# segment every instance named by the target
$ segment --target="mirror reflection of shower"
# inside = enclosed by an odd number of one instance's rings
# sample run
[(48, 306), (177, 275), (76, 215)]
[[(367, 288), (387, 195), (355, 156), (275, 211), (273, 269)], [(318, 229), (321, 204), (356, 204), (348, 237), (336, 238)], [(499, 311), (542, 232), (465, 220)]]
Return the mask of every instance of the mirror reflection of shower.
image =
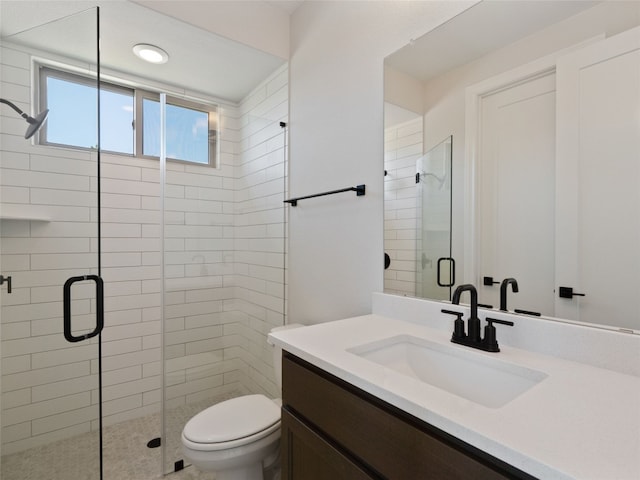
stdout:
[(436, 180), (438, 190), (442, 190), (447, 180), (446, 171), (444, 175), (440, 176), (436, 174), (431, 172), (419, 171), (416, 178), (420, 181), (426, 182), (429, 176)]
[(449, 136), (422, 156), (416, 161), (417, 214), (416, 237), (416, 295), (445, 300), (450, 300), (451, 286), (454, 276), (451, 254), (451, 187), (452, 157), (452, 137)]
[(49, 110), (47, 109), (43, 111), (34, 117), (30, 116), (25, 113), (14, 104), (6, 99), (0, 98), (0, 103), (3, 103), (7, 105), (17, 112), (23, 119), (25, 119), (28, 125), (24, 138), (29, 139), (40, 129), (45, 122), (48, 116)]

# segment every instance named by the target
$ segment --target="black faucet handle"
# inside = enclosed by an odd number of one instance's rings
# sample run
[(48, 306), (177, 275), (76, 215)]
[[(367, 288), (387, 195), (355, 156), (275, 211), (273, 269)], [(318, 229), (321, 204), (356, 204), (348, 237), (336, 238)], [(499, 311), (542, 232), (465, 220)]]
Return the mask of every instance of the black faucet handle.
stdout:
[(483, 341), (485, 350), (491, 352), (498, 352), (500, 351), (498, 343), (496, 337), (496, 330), (493, 324), (496, 323), (510, 326), (514, 326), (514, 322), (503, 320), (495, 319), (487, 317), (486, 319), (487, 323), (484, 330), (484, 337)]
[(511, 326), (514, 326), (514, 322), (505, 320), (495, 319), (487, 317), (485, 320), (486, 320), (491, 327), (493, 323), (494, 323)]
[(519, 309), (514, 309), (514, 312), (520, 314), (539, 317), (541, 316), (541, 313), (539, 312), (525, 310)]
[(441, 312), (444, 313), (456, 316), (457, 317), (454, 322), (454, 331), (452, 335), (452, 339), (460, 339), (466, 337), (463, 318), (464, 313), (446, 309), (442, 309)]

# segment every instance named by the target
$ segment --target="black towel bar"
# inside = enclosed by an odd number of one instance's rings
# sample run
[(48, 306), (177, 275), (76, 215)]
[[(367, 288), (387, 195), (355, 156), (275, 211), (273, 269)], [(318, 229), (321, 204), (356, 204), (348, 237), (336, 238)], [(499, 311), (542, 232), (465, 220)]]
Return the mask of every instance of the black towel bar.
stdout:
[(357, 196), (364, 196), (366, 191), (364, 183), (355, 187), (350, 187), (342, 189), (325, 192), (306, 196), (300, 197), (284, 200), (284, 203), (290, 203), (292, 207), (297, 206), (297, 201), (307, 199), (329, 195), (351, 191), (355, 191)]

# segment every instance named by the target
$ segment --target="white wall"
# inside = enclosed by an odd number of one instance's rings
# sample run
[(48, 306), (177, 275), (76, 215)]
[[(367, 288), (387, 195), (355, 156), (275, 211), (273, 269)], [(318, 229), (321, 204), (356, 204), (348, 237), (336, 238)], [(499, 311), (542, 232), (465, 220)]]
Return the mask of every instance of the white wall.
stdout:
[(367, 196), (357, 197), (352, 193), (304, 201), (290, 211), (289, 244), (289, 317), (291, 321), (312, 324), (371, 312), (371, 292), (383, 290), (383, 58), (476, 2), (306, 2), (291, 17), (290, 93), (290, 195), (299, 196), (365, 183), (367, 187)]
[(386, 102), (413, 112), (422, 114), (424, 106), (423, 91), (423, 83), (419, 80), (403, 72), (396, 70), (388, 65), (384, 66), (384, 98)]
[(285, 297), (286, 293), (285, 256), (286, 229), (285, 224), (287, 209), (282, 201), (286, 194), (286, 151), (287, 131), (278, 124), (288, 122), (288, 69), (285, 64), (244, 99), (239, 106), (241, 135), (240, 144), (240, 153), (235, 170), (235, 208), (234, 212), (235, 242), (234, 304), (241, 316), (240, 331), (246, 340), (241, 353), (246, 367), (240, 381), (247, 391), (275, 397), (281, 394), (275, 383), (273, 364), (273, 351), (266, 341), (266, 336), (272, 328), (284, 324), (286, 315)]
[(384, 248), (391, 261), (389, 268), (384, 271), (384, 292), (412, 296), (416, 295), (417, 284), (416, 242), (420, 230), (418, 226), (417, 189), (415, 178), (417, 170), (416, 163), (423, 153), (423, 120), (421, 115), (416, 118), (384, 129), (384, 169), (387, 173), (384, 179)]

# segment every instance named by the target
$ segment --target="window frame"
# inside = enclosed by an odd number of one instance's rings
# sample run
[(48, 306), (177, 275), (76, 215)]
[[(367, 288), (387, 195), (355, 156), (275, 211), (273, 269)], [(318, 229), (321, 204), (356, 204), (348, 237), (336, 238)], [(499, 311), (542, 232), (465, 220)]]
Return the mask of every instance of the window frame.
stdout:
[[(166, 161), (171, 161), (195, 165), (208, 166), (218, 168), (218, 133), (217, 122), (219, 106), (215, 104), (206, 104), (172, 96), (167, 94), (166, 97), (166, 104), (185, 108), (205, 113), (207, 113), (208, 119), (208, 163), (173, 158), (168, 156)], [(143, 102), (145, 99), (160, 102), (160, 93), (136, 88), (134, 117), (135, 151), (135, 156), (141, 158), (157, 159), (160, 157), (148, 155), (144, 155), (143, 144), (143, 138), (144, 134), (143, 127)]]
[[(131, 85), (131, 82), (111, 78), (107, 80), (100, 80), (99, 91), (104, 90), (132, 95), (134, 108), (132, 130), (133, 154), (114, 151), (101, 150), (106, 153), (137, 158), (160, 160), (158, 156), (143, 155), (143, 100), (146, 99), (160, 102), (161, 91), (152, 89), (142, 84)], [(183, 98), (167, 93), (166, 98), (166, 104), (206, 113), (208, 118), (208, 163), (167, 157), (167, 161), (190, 165), (196, 165), (220, 168), (219, 157), (219, 131), (220, 105), (214, 102), (190, 98)], [(66, 69), (57, 65), (50, 65), (41, 61), (36, 61), (38, 83), (37, 88), (40, 112), (47, 108), (47, 78), (51, 77), (68, 82), (98, 88), (98, 83), (95, 76), (87, 73), (79, 73), (72, 68)], [(46, 122), (37, 134), (36, 144), (46, 146), (85, 151), (95, 151), (96, 148), (51, 142), (47, 140), (47, 126)]]
[[(48, 78), (53, 78), (71, 83), (98, 89), (96, 78), (53, 67), (43, 64), (39, 64), (38, 77), (38, 87), (40, 112), (48, 108), (48, 90), (46, 87), (46, 82)], [(85, 147), (74, 145), (49, 141), (48, 136), (47, 122), (45, 122), (38, 133), (37, 144), (47, 146), (75, 149), (85, 151), (95, 151), (95, 147)], [(102, 80), (99, 90), (130, 95), (133, 101), (132, 103), (135, 108), (135, 89)], [(132, 154), (115, 151), (102, 150), (106, 152), (126, 156), (135, 156), (135, 142), (134, 145), (134, 153)]]

